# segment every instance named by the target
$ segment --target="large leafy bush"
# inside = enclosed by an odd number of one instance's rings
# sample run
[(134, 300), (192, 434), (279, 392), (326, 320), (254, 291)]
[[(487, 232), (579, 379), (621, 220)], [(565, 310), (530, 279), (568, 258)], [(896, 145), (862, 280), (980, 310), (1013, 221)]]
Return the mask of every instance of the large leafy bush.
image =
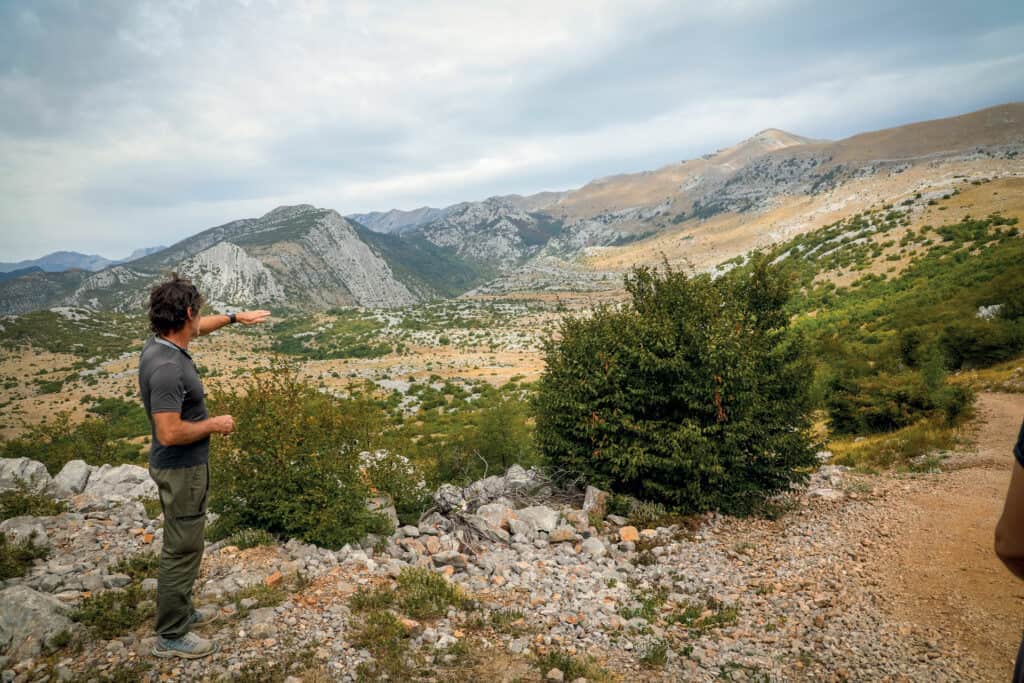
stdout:
[(371, 532), (389, 532), (387, 519), (366, 510), (368, 483), (360, 467), (359, 452), (375, 448), (382, 427), (380, 407), (365, 399), (340, 400), (319, 392), (315, 387), (301, 380), (293, 369), (278, 367), (272, 373), (250, 380), (245, 386), (220, 392), (211, 403), (211, 414), (232, 414), (237, 424), (233, 435), (214, 439), (211, 449), (211, 508), (221, 515), (215, 532), (222, 536), (240, 528), (253, 528), (334, 548), (356, 540)]
[(537, 387), (536, 442), (552, 466), (612, 490), (663, 503), (688, 512), (718, 508), (734, 512), (747, 512), (766, 496), (788, 488), (814, 460), (808, 417), (812, 371), (800, 340), (788, 334), (788, 317), (783, 309), (790, 291), (786, 277), (759, 255), (747, 266), (715, 280), (707, 275), (692, 277), (670, 270), (633, 269), (624, 282), (631, 299), (622, 309), (598, 308), (590, 318), (567, 317), (561, 325), (559, 339), (546, 342), (546, 369)]

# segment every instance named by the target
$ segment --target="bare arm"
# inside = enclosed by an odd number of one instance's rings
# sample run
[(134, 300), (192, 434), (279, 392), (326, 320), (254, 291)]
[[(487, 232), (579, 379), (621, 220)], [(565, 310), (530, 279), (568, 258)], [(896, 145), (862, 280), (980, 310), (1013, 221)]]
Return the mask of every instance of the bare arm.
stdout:
[(205, 438), (213, 433), (230, 434), (234, 428), (234, 421), (230, 415), (218, 416), (195, 422), (183, 421), (179, 413), (171, 412), (158, 412), (152, 414), (157, 438), (162, 445), (169, 446), (177, 446), (190, 444)]
[(1024, 468), (1015, 461), (1002, 516), (997, 525), (995, 532), (995, 547), (996, 553), (1010, 571), (1020, 578), (1024, 580)]
[[(200, 317), (200, 335), (208, 334), (230, 323), (230, 318), (228, 315), (216, 314), (218, 315), (204, 316)], [(252, 311), (238, 312), (236, 315), (237, 322), (246, 325), (250, 325), (264, 322), (271, 312), (264, 310), (257, 311)]]

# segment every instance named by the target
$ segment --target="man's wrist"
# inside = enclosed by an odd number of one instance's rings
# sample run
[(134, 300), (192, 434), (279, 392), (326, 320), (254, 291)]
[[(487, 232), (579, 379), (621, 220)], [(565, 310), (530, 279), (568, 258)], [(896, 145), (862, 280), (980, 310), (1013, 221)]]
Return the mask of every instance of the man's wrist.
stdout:
[(233, 312), (228, 315), (229, 320), (229, 324), (233, 324), (237, 322), (237, 314)]

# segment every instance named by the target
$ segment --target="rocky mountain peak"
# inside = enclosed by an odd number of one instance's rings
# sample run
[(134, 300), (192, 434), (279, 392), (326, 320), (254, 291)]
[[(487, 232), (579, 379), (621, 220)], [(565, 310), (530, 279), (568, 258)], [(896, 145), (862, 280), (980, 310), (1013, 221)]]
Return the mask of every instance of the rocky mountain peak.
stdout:
[(260, 221), (265, 221), (276, 222), (286, 220), (308, 212), (318, 210), (313, 205), (307, 204), (300, 204), (298, 205), (286, 205), (280, 206), (268, 212), (259, 218)]

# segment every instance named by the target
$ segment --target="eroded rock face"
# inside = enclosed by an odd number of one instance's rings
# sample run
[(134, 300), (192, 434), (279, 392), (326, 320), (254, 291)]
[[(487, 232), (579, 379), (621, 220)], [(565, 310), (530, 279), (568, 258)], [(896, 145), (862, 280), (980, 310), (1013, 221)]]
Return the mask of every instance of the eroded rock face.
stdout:
[(53, 487), (52, 479), (43, 464), (28, 458), (6, 458), (0, 459), (0, 492), (16, 488), (20, 485), (24, 485), (37, 492), (46, 491), (51, 491)]
[(244, 249), (230, 242), (221, 242), (195, 255), (180, 265), (180, 272), (192, 280), (208, 300), (230, 302), (237, 305), (248, 306), (280, 302), (286, 299), (285, 291), (272, 272), (258, 259), (248, 255)]
[(65, 609), (56, 598), (20, 585), (0, 590), (0, 651), (15, 660), (36, 656), (48, 650), (54, 639), (66, 633), (71, 634), (74, 624), (65, 614)]

